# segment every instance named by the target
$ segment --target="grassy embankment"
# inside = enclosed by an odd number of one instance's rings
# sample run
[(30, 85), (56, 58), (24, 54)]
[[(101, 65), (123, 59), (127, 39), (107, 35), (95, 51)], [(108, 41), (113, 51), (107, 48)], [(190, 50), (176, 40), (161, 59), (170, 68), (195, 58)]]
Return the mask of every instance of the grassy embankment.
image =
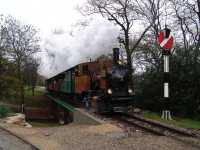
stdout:
[[(24, 91), (24, 95), (25, 99), (24, 98), (25, 104), (26, 105), (35, 107), (34, 106), (38, 107), (36, 106), (40, 106), (41, 103), (43, 103), (43, 101), (41, 101), (42, 96), (44, 95), (45, 89), (41, 87), (36, 87), (35, 90), (34, 96), (32, 96), (32, 92), (31, 88), (27, 87), (26, 87)], [(18, 97), (16, 96), (11, 96), (13, 97), (9, 97), (2, 99), (0, 99), (2, 103), (8, 104), (15, 105), (17, 106), (21, 104), (21, 100), (19, 96)]]
[[(44, 87), (36, 87), (35, 89), (34, 96), (39, 96), (44, 94), (44, 89), (45, 91)], [(32, 93), (32, 89), (30, 87), (26, 87), (28, 88), (25, 88), (25, 97), (28, 97), (33, 96)]]
[(25, 91), (25, 105), (31, 107), (37, 107), (42, 108), (40, 107), (45, 107), (47, 104), (48, 103), (44, 97), (45, 88), (40, 87), (36, 87), (35, 90), (34, 95), (33, 97), (31, 88), (26, 88)]
[[(27, 88), (25, 91), (25, 102), (26, 106), (33, 107), (42, 108), (46, 108), (49, 102), (44, 96), (45, 89), (43, 88), (45, 87), (37, 87), (36, 86), (34, 95), (33, 97), (31, 88)], [(28, 120), (29, 123), (34, 127), (53, 127), (58, 126), (58, 123), (52, 120)]]
[(173, 120), (169, 121), (171, 120), (165, 120), (161, 119), (161, 114), (159, 114), (151, 112), (145, 112), (144, 111), (143, 116), (146, 118), (150, 119), (155, 120), (169, 124), (175, 125), (176, 126), (185, 128), (200, 129), (200, 120), (196, 120), (188, 118), (184, 118), (176, 117), (172, 116)]
[[(35, 88), (34, 97), (32, 94), (32, 89), (28, 87), (26, 87), (25, 90), (25, 104), (26, 108), (37, 108), (42, 109), (47, 107), (49, 103), (49, 101), (45, 98), (44, 94), (45, 92), (45, 88), (43, 87), (37, 87)], [(2, 105), (0, 105), (0, 117), (4, 117), (8, 115), (13, 113), (13, 111), (15, 111), (20, 110), (21, 104), (21, 102), (20, 98), (13, 97), (2, 101)], [(28, 120), (28, 124), (29, 123), (34, 127), (53, 127), (58, 126), (58, 123), (52, 120)], [(12, 109), (9, 109), (10, 108)]]

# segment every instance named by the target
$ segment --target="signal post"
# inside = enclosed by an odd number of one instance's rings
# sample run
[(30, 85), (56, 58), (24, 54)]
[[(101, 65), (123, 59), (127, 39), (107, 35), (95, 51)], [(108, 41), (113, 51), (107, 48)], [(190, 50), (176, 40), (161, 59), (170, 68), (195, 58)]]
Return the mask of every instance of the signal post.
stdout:
[(169, 59), (171, 54), (171, 50), (173, 46), (173, 36), (171, 34), (171, 30), (167, 28), (165, 28), (165, 30), (160, 32), (158, 38), (158, 42), (160, 46), (162, 51), (163, 63), (163, 93), (164, 91), (163, 98), (163, 107), (162, 114), (161, 118), (167, 120), (172, 120), (171, 113), (169, 106), (170, 100), (170, 90), (169, 85), (170, 81), (169, 64)]

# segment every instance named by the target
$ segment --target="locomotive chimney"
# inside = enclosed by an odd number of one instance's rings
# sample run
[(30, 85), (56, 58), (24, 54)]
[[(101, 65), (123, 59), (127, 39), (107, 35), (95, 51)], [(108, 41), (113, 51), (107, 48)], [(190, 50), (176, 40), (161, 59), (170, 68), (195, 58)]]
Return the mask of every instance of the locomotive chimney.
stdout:
[(119, 58), (119, 48), (113, 48), (113, 64), (116, 65), (118, 64)]

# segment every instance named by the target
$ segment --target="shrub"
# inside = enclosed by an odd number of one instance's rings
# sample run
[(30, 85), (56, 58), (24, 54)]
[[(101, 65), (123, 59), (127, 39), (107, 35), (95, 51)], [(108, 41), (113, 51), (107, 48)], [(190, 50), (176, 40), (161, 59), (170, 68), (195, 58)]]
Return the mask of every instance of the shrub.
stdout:
[(8, 114), (9, 112), (10, 114), (10, 109), (8, 107), (1, 105), (0, 106), (0, 118), (6, 117)]
[(0, 96), (3, 100), (3, 98), (9, 99), (13, 97), (15, 97), (15, 98), (19, 96), (20, 86), (19, 87), (20, 83), (19, 80), (15, 77), (7, 75), (5, 76), (0, 75), (0, 83), (1, 87), (0, 85), (1, 90), (0, 92)]

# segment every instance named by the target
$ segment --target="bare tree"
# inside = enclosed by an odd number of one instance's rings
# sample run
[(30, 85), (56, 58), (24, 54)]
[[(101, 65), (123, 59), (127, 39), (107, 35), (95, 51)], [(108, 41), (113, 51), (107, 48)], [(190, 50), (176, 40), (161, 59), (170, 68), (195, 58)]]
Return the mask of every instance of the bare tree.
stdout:
[[(3, 24), (4, 19), (3, 21), (3, 17), (4, 16), (0, 15), (0, 89), (4, 89), (3, 88), (3, 84), (4, 84), (3, 78), (5, 75), (5, 69), (6, 71), (5, 66), (6, 66), (5, 63), (6, 65), (5, 52), (5, 40), (4, 35), (5, 37), (4, 33), (5, 35)], [(0, 93), (1, 97), (2, 96), (3, 90), (1, 90)]]
[(177, 21), (181, 27), (182, 35), (184, 43), (185, 57), (182, 59), (184, 59), (186, 64), (191, 65), (193, 74), (193, 77), (191, 81), (192, 84), (194, 89), (192, 92), (194, 96), (194, 100), (193, 101), (197, 103), (195, 104), (200, 104), (199, 95), (198, 97), (200, 82), (198, 81), (199, 77), (199, 66), (200, 58), (199, 60), (200, 54), (200, 0), (183, 0), (179, 1), (175, 0), (171, 0), (173, 7), (174, 5), (174, 10), (176, 15)]
[(144, 38), (145, 39), (143, 43), (139, 46), (139, 50), (140, 51), (136, 52), (136, 57), (139, 65), (142, 64), (147, 65), (154, 66), (159, 69), (160, 63), (160, 59), (161, 55), (160, 51), (160, 47), (157, 43), (156, 38), (158, 34), (158, 33), (162, 28), (162, 26), (166, 24), (167, 26), (172, 28), (172, 32), (174, 33), (175, 39), (176, 44), (175, 47), (183, 48), (185, 55), (184, 59), (186, 63), (189, 63), (189, 59), (191, 59), (189, 56), (192, 51), (195, 50), (194, 57), (194, 61), (197, 61), (199, 56), (199, 39), (200, 33), (199, 35), (200, 30), (199, 7), (199, 0), (166, 0), (163, 6), (162, 11), (155, 22), (150, 30), (152, 32), (148, 32)]
[[(143, 42), (138, 45), (137, 49), (134, 54), (134, 59), (135, 57), (137, 67), (142, 69), (145, 70), (148, 68), (153, 68), (157, 70), (157, 71), (161, 71), (162, 68), (160, 67), (162, 63), (162, 61), (160, 58), (162, 57), (162, 53), (160, 45), (159, 45), (157, 40), (159, 32), (165, 28), (171, 26), (171, 21), (170, 17), (172, 14), (171, 8), (168, 6), (170, 6), (169, 1), (163, 0), (161, 0), (157, 2), (153, 1), (154, 5), (157, 5), (156, 9), (152, 9), (149, 13), (150, 16), (155, 16), (157, 17), (149, 31), (143, 38)], [(170, 24), (167, 23), (170, 22)]]
[(199, 31), (200, 33), (200, 23), (199, 6), (200, 4), (197, 3), (199, 3), (198, 1), (200, 0), (168, 0), (171, 2), (173, 10), (174, 10), (174, 16), (175, 20), (174, 22), (174, 26), (176, 26), (181, 30), (182, 34), (180, 42), (182, 42), (185, 44), (183, 45), (185, 50), (189, 49), (191, 45), (198, 45), (200, 38)]
[[(105, 0), (88, 0), (86, 5), (85, 6), (81, 8), (83, 14), (96, 14), (94, 13), (100, 14), (105, 18), (113, 22), (118, 26), (120, 27), (122, 36), (119, 37), (119, 42), (124, 45), (124, 48), (126, 52), (127, 58), (127, 63), (129, 71), (129, 75), (130, 85), (133, 89), (133, 82), (132, 75), (133, 71), (132, 64), (133, 64), (132, 55), (135, 50), (143, 38), (146, 33), (152, 26), (156, 20), (159, 13), (160, 6), (162, 5), (159, 0)], [(137, 24), (138, 21), (145, 23), (144, 28), (141, 34), (135, 39), (134, 40), (133, 45), (131, 45), (130, 41), (133, 37), (133, 34), (136, 28), (138, 28), (136, 24)]]
[[(0, 59), (4, 59), (3, 58), (5, 55), (5, 35), (4, 28), (3, 24), (4, 20), (2, 15), (0, 15)], [(1, 65), (0, 67), (1, 69)]]
[(16, 63), (17, 69), (17, 78), (19, 79), (20, 83), (20, 93), (22, 108), (22, 112), (24, 112), (24, 86), (22, 72), (23, 65), (26, 60), (26, 59), (30, 58), (33, 54), (39, 51), (39, 40), (37, 36), (37, 32), (35, 28), (33, 26), (29, 25), (23, 25), (21, 22), (10, 16), (9, 16), (5, 18), (4, 30), (6, 41), (6, 46), (7, 56), (9, 56), (9, 59)]

